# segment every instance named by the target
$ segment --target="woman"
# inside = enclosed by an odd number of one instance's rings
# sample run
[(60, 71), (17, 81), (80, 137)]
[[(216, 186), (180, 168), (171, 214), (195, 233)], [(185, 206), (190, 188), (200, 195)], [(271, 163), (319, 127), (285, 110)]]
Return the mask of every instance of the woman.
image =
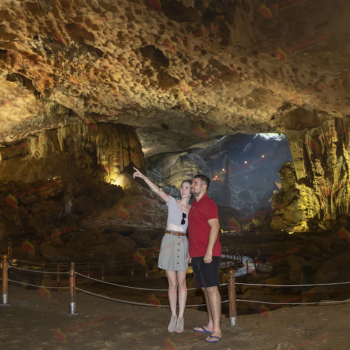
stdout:
[[(192, 180), (183, 181), (181, 187), (181, 200), (176, 200), (171, 196), (166, 194), (162, 191), (137, 169), (133, 168), (137, 171), (132, 176), (142, 178), (156, 194), (165, 201), (168, 208), (168, 217), (166, 230), (162, 240), (161, 245), (158, 263), (158, 267), (165, 270), (168, 280), (169, 285), (168, 294), (172, 316), (167, 330), (172, 333), (175, 331), (179, 333), (183, 332), (184, 324), (184, 312), (187, 298), (186, 277), (186, 271), (188, 268), (189, 257), (188, 250), (188, 241), (186, 236), (186, 232), (188, 225), (188, 215), (190, 208), (189, 201), (191, 197), (190, 190)], [(177, 286), (179, 291), (179, 317), (177, 318), (176, 308), (177, 302)]]

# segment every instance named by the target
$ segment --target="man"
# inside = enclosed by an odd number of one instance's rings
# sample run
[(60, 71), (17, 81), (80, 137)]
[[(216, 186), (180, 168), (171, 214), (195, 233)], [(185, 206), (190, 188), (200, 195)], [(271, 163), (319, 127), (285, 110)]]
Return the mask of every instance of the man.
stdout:
[(211, 180), (207, 176), (201, 175), (196, 175), (193, 180), (191, 187), (191, 193), (196, 199), (193, 203), (190, 209), (188, 218), (189, 242), (189, 256), (191, 259), (196, 286), (201, 286), (204, 292), (206, 301), (209, 322), (207, 326), (193, 328), (197, 332), (212, 334), (205, 340), (212, 343), (221, 341), (221, 329), (220, 325), (221, 311), (221, 299), (218, 287), (220, 284), (219, 276), (221, 253), (221, 246), (219, 240), (219, 230), (218, 209), (213, 200), (208, 197), (207, 192)]

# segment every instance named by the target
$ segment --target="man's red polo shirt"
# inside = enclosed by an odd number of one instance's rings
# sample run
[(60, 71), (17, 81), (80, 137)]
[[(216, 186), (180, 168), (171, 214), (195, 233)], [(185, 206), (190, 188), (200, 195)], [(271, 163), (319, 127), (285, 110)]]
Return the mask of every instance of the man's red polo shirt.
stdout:
[[(209, 198), (207, 194), (204, 194), (201, 199), (197, 203), (197, 200), (194, 201), (190, 209), (188, 217), (188, 228), (189, 232), (188, 236), (189, 242), (189, 251), (190, 257), (204, 257), (206, 253), (209, 240), (210, 228), (207, 220), (214, 219), (218, 219), (218, 210), (217, 206), (213, 200)], [(212, 256), (216, 256), (221, 257), (221, 246), (218, 237), (213, 249)]]

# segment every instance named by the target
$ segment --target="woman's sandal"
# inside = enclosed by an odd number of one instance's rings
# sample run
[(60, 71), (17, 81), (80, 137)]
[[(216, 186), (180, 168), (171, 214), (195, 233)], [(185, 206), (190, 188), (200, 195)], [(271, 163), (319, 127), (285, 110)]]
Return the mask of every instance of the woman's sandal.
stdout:
[(177, 320), (176, 328), (176, 332), (178, 333), (182, 333), (184, 329), (184, 319), (183, 317), (179, 317)]
[(177, 318), (177, 316), (173, 316), (172, 314), (171, 318), (168, 328), (168, 332), (172, 333), (175, 332), (176, 328)]

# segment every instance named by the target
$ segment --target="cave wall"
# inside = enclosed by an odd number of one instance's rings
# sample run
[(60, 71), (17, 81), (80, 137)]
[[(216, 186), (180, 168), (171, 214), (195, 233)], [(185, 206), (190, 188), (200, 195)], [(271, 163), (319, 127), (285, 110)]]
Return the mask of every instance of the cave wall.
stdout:
[(122, 171), (132, 172), (132, 165), (144, 172), (144, 158), (141, 145), (135, 133), (131, 127), (121, 125), (90, 123), (73, 124), (59, 129), (48, 130), (29, 137), (18, 143), (11, 145), (3, 146), (0, 150), (1, 157), (0, 176), (0, 183), (5, 183), (9, 181), (15, 181), (32, 182), (38, 180), (50, 180), (54, 178), (65, 179), (71, 178), (80, 179), (89, 178), (114, 184)]
[(148, 186), (142, 186), (143, 181), (136, 182), (132, 176), (134, 166), (145, 173), (143, 150), (137, 136), (133, 128), (117, 124), (109, 124), (95, 123), (90, 120), (84, 123), (74, 124), (57, 129), (48, 130), (26, 138), (19, 143), (2, 145), (0, 152), (1, 157), (0, 176), (0, 249), (3, 254), (9, 237), (12, 241), (14, 258), (34, 261), (43, 258), (53, 261), (100, 259), (111, 262), (130, 259), (132, 250), (142, 247), (159, 246), (167, 216), (166, 204), (149, 190)]
[(319, 1), (300, 1), (297, 5), (288, 3), (275, 7), (275, 0), (269, 0), (264, 4), (257, 0), (235, 1), (177, 1), (167, 0), (157, 1), (137, 0), (130, 2), (122, 0), (72, 1), (46, 1), (29, 0), (24, 2), (0, 2), (1, 26), (0, 41), (0, 141), (13, 142), (43, 130), (55, 128), (85, 120), (100, 122), (116, 121), (135, 127), (144, 149), (156, 147), (153, 154), (183, 150), (201, 141), (238, 132), (246, 133), (275, 132), (287, 114), (292, 114), (298, 109), (317, 111), (326, 114), (335, 110), (345, 118), (349, 109), (349, 0)]
[[(350, 147), (349, 133), (350, 123), (340, 118), (335, 118), (323, 122), (320, 126), (307, 129), (286, 130), (286, 135), (290, 143), (290, 147), (294, 163), (288, 162), (284, 164), (279, 173), (282, 181), (282, 191), (273, 195), (273, 204), (280, 207), (276, 213), (281, 217), (287, 226), (296, 225), (295, 229), (309, 229), (318, 225), (324, 228), (330, 228), (336, 219), (343, 214), (349, 215), (350, 186), (349, 173), (350, 161), (349, 157)], [(281, 221), (275, 217), (276, 223)]]

